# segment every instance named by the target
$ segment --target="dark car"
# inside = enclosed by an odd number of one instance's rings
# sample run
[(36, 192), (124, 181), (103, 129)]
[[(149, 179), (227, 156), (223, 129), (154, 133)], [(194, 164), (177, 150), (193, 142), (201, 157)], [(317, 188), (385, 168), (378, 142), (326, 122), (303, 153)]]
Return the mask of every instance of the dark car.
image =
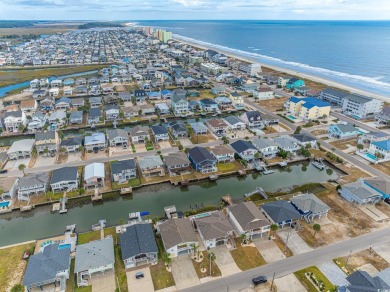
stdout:
[(138, 272), (135, 274), (135, 278), (138, 279), (144, 278), (144, 273), (142, 272)]
[(252, 279), (252, 283), (255, 285), (257, 285), (262, 284), (267, 282), (267, 278), (264, 276), (259, 276), (257, 277)]
[(8, 172), (8, 170), (6, 169), (1, 169), (0, 172), (0, 174), (3, 174)]

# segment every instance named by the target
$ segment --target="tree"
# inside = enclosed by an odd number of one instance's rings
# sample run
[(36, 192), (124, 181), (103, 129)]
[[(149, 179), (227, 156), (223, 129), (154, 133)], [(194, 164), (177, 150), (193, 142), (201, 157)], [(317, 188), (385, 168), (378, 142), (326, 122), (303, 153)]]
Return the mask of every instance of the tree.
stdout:
[(295, 131), (294, 134), (300, 134), (302, 128), (300, 127), (302, 126), (298, 126)]
[(181, 152), (184, 148), (183, 145), (180, 144), (178, 147), (178, 148)]
[(278, 153), (278, 154), (281, 158), (286, 159), (288, 155), (288, 152), (283, 150), (280, 150)]
[(171, 255), (166, 252), (165, 251), (162, 255), (162, 259), (164, 263), (167, 267), (170, 267), (170, 265), (172, 261), (171, 257), (169, 256)]
[(313, 225), (314, 235), (313, 235), (315, 238), (316, 233), (320, 231), (321, 229), (321, 225), (319, 224), (315, 224)]
[(66, 152), (66, 147), (60, 147), (59, 152), (64, 153)]
[(363, 145), (359, 143), (358, 145), (357, 143), (357, 148), (359, 151), (363, 150), (364, 146), (365, 145)]
[(25, 175), (25, 171), (24, 171), (26, 167), (26, 165), (24, 164), (20, 164), (18, 167), (19, 170), (23, 172), (23, 175)]
[(258, 159), (262, 157), (261, 156), (259, 152), (256, 152), (254, 156), (257, 160)]
[(63, 139), (64, 135), (62, 131), (63, 130), (58, 130), (57, 133), (59, 138), (62, 139)]
[(327, 168), (326, 172), (328, 175), (332, 175), (333, 174), (333, 170), (331, 168)]
[(278, 225), (276, 224), (271, 224), (270, 229), (272, 233), (275, 233), (278, 229)]
[(25, 290), (23, 285), (21, 284), (16, 284), (11, 288), (11, 292), (24, 292)]
[(212, 252), (209, 253), (210, 265), (210, 277), (212, 274), (212, 262), (215, 261), (216, 257), (214, 253)]
[(43, 154), (48, 155), (49, 151), (50, 150), (46, 147), (43, 151)]
[(19, 132), (23, 132), (24, 130), (24, 125), (23, 124), (19, 124), (18, 129)]
[(246, 244), (247, 240), (247, 234), (246, 233), (242, 233), (240, 236), (240, 241), (241, 239), (242, 244)]

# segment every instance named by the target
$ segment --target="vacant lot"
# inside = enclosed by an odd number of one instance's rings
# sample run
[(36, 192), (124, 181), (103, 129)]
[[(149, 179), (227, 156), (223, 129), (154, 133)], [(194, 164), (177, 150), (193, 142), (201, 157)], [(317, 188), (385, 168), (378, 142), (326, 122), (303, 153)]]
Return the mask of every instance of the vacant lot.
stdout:
[(356, 149), (358, 142), (354, 140), (350, 140), (346, 141), (338, 141), (330, 142), (330, 144), (337, 148), (341, 150), (347, 150), (348, 148), (355, 147)]
[(379, 170), (387, 175), (390, 175), (390, 161), (388, 161), (386, 162), (374, 165), (370, 165), (373, 167)]
[(207, 143), (213, 141), (215, 141), (215, 138), (210, 134), (206, 134), (208, 135), (193, 135), (190, 139), (190, 141), (194, 144), (198, 144)]
[[(348, 267), (354, 270), (366, 264), (372, 264), (376, 269), (380, 271), (389, 267), (390, 267), (390, 263), (389, 263), (374, 251), (372, 250), (363, 250), (363, 251), (353, 254), (352, 254), (348, 260)], [(348, 257), (347, 256), (342, 258), (345, 262), (346, 261)]]
[(0, 287), (5, 289), (1, 291), (9, 291), (11, 287), (16, 284), (21, 282), (27, 263), (28, 262), (22, 259), (23, 254), (26, 250), (33, 251), (34, 247), (34, 243), (30, 243), (28, 244), (20, 245), (8, 248), (0, 249)]
[(284, 110), (284, 102), (288, 100), (288, 98), (286, 97), (282, 97), (280, 98), (275, 98), (268, 100), (263, 100), (258, 102), (259, 105), (266, 108), (268, 110), (274, 112), (282, 110)]
[(242, 246), (241, 243), (240, 239), (236, 238), (236, 249), (230, 251), (231, 254), (235, 261), (237, 265), (242, 271), (250, 269), (266, 264), (266, 262), (261, 255), (258, 250), (255, 246)]

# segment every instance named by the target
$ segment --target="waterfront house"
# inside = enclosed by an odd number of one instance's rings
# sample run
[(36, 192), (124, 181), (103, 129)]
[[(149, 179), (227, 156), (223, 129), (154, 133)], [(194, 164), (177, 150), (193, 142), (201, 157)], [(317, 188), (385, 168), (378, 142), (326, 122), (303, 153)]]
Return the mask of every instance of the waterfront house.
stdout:
[(173, 96), (173, 92), (171, 90), (165, 89), (161, 91), (162, 97), (164, 99), (171, 99)]
[(72, 100), (72, 106), (78, 108), (78, 107), (82, 107), (85, 106), (85, 99), (83, 98), (75, 98), (73, 99)]
[(41, 89), (33, 91), (33, 98), (36, 99), (44, 98), (47, 94), (47, 91), (44, 89)]
[(148, 139), (149, 141), (150, 139), (149, 128), (145, 126), (142, 126), (138, 125), (130, 129), (130, 134), (132, 142), (133, 143), (146, 143)]
[(302, 216), (298, 210), (289, 202), (282, 200), (267, 203), (260, 205), (260, 208), (266, 216), (272, 223), (277, 225), (282, 229), (285, 225), (289, 225), (290, 227), (298, 221)]
[(75, 91), (76, 94), (79, 95), (87, 95), (88, 93), (88, 87), (83, 85), (79, 85), (81, 86), (76, 86)]
[(130, 93), (128, 92), (119, 92), (118, 94), (118, 98), (123, 101), (131, 101), (132, 99), (132, 97)]
[(78, 124), (82, 124), (83, 120), (83, 112), (81, 111), (72, 111), (74, 112), (70, 112), (69, 119), (69, 125)]
[(208, 132), (208, 128), (201, 122), (193, 122), (195, 123), (190, 123), (190, 126), (192, 130), (195, 135), (206, 135)]
[(235, 151), (228, 145), (216, 145), (218, 146), (214, 146), (210, 151), (210, 153), (214, 156), (218, 163), (221, 163), (232, 162), (236, 159), (234, 159), (234, 155)]
[(93, 278), (93, 275), (97, 273), (101, 273), (103, 274), (108, 271), (113, 271), (114, 269), (115, 258), (114, 251), (114, 243), (112, 237), (107, 237), (102, 239), (93, 241), (83, 244), (77, 246), (75, 258), (75, 262), (74, 273), (76, 274), (77, 284), (78, 287), (89, 286), (89, 279)]
[(97, 188), (104, 187), (105, 185), (105, 168), (104, 163), (91, 163), (93, 164), (89, 164), (84, 167), (84, 188), (86, 189), (93, 188)]
[(360, 133), (358, 129), (351, 124), (349, 123), (340, 123), (338, 124), (333, 124), (328, 127), (328, 137), (330, 138), (334, 138), (342, 140), (352, 139), (357, 137)]
[(288, 113), (294, 116), (303, 120), (312, 120), (324, 117), (328, 117), (330, 114), (330, 110), (331, 108), (330, 103), (321, 100), (313, 97), (304, 97), (300, 98), (296, 97), (291, 97), (285, 104), (286, 109)]
[(54, 88), (57, 87), (61, 87), (62, 85), (62, 80), (58, 79), (55, 79), (50, 82), (50, 87)]
[(187, 128), (185, 124), (181, 122), (172, 122), (170, 125), (170, 129), (173, 136), (177, 139), (181, 137), (187, 137)]
[(42, 112), (43, 111), (49, 112), (53, 110), (55, 106), (55, 101), (53, 97), (45, 97), (44, 99), (39, 102), (39, 108)]
[(250, 142), (242, 140), (238, 140), (230, 144), (230, 145), (240, 158), (248, 162), (253, 161), (255, 158), (255, 154), (259, 152), (258, 151)]
[(19, 111), (13, 111), (5, 112), (3, 116), (2, 123), (6, 131), (11, 132), (21, 132), (21, 131), (20, 127), (24, 128), (27, 124), (27, 119), (25, 114), (23, 111), (17, 110)]
[(262, 158), (267, 159), (275, 157), (278, 153), (279, 151), (278, 144), (273, 141), (274, 140), (266, 139), (255, 139), (252, 143), (253, 143), (253, 145), (259, 152)]
[(198, 238), (192, 226), (190, 219), (186, 218), (172, 218), (174, 219), (169, 219), (158, 225), (157, 228), (161, 236), (165, 250), (170, 256), (172, 258), (178, 257), (179, 255), (183, 255), (190, 254), (193, 250), (193, 246), (199, 246)]
[(225, 109), (231, 106), (232, 104), (232, 102), (228, 97), (224, 96), (219, 96), (214, 99), (214, 100), (218, 105), (221, 109)]
[(134, 90), (133, 94), (137, 102), (144, 102), (146, 98), (147, 95), (145, 90)]
[(75, 81), (73, 78), (67, 78), (63, 81), (63, 85), (66, 86), (70, 86), (74, 85)]
[(385, 103), (381, 100), (361, 95), (355, 94), (350, 94), (343, 98), (342, 106), (342, 110), (344, 114), (352, 116), (353, 118), (360, 119), (371, 117), (381, 112)]
[(209, 127), (210, 131), (218, 136), (220, 136), (224, 134), (228, 131), (229, 127), (227, 123), (222, 119), (211, 119), (206, 121), (206, 125)]
[(317, 146), (317, 142), (315, 138), (312, 136), (308, 134), (304, 133), (300, 134), (294, 134), (290, 136), (302, 147), (307, 148), (305, 147), (309, 147), (313, 148)]
[(122, 107), (121, 109), (123, 113), (125, 119), (131, 119), (139, 116), (139, 107), (137, 106), (132, 106), (130, 107)]
[(71, 101), (70, 99), (66, 97), (63, 97), (59, 99), (55, 102), (55, 107), (57, 110), (60, 109), (66, 110), (70, 109), (71, 105)]
[(331, 88), (327, 88), (323, 90), (322, 90), (319, 95), (319, 99), (325, 100), (333, 104), (340, 106), (342, 105), (344, 97), (348, 96), (350, 94), (347, 92), (336, 89)]
[(286, 88), (292, 90), (293, 90), (298, 87), (302, 87), (306, 85), (305, 84), (303, 80), (296, 78), (291, 78), (286, 84)]
[(379, 141), (375, 141), (371, 142), (369, 147), (368, 152), (376, 156), (379, 162), (383, 162), (388, 161), (390, 160), (390, 139), (386, 139), (388, 140)]
[(173, 112), (175, 116), (184, 117), (188, 115), (189, 111), (189, 104), (185, 95), (182, 95), (174, 94), (171, 99), (171, 103), (170, 105)]
[(67, 120), (66, 112), (61, 110), (54, 111), (56, 112), (51, 113), (48, 119), (48, 121), (51, 127), (51, 129), (57, 129), (66, 124)]
[(137, 177), (136, 164), (134, 159), (127, 159), (129, 160), (124, 160), (111, 162), (111, 169), (112, 181), (120, 183), (125, 183), (131, 179), (132, 179)]
[(23, 139), (18, 141), (14, 141), (11, 146), (7, 151), (8, 158), (11, 160), (29, 157), (31, 157), (32, 151), (34, 147), (35, 143), (35, 139)]
[(307, 222), (312, 222), (316, 218), (320, 218), (324, 215), (327, 217), (328, 212), (330, 208), (323, 202), (317, 197), (313, 194), (309, 193), (307, 194), (303, 194), (295, 196), (291, 199), (291, 203), (300, 213)]
[(148, 99), (151, 100), (160, 100), (161, 98), (161, 92), (153, 91), (149, 91), (151, 92), (147, 92)]
[(34, 113), (31, 119), (28, 123), (27, 127), (28, 131), (33, 132), (40, 130), (43, 128), (47, 121), (47, 115), (42, 113), (39, 111), (35, 113)]
[(54, 170), (52, 173), (50, 184), (51, 190), (54, 192), (72, 191), (78, 189), (79, 183), (78, 168), (76, 167), (65, 167)]
[(234, 91), (228, 95), (229, 98), (232, 102), (233, 107), (237, 109), (243, 109), (244, 107), (244, 100), (243, 96), (236, 91)]
[(192, 222), (198, 233), (203, 243), (205, 248), (208, 249), (227, 244), (229, 241), (234, 242), (234, 233), (235, 229), (223, 211), (215, 211), (196, 215), (191, 218)]
[(57, 288), (59, 292), (65, 292), (66, 287), (66, 283), (70, 276), (70, 265), (71, 263), (70, 248), (66, 247), (65, 249), (56, 243), (55, 243), (44, 246), (40, 251), (29, 258), (23, 279), (23, 284), (29, 292), (34, 288), (44, 290), (47, 288), (52, 289), (53, 285)]
[(156, 111), (154, 106), (151, 104), (145, 103), (147, 104), (141, 104), (139, 107), (140, 110), (142, 115), (145, 116), (149, 116), (154, 115)]
[(93, 97), (89, 97), (89, 102), (90, 108), (96, 108), (101, 106), (102, 104), (102, 97), (100, 96), (91, 96)]
[(128, 143), (128, 135), (126, 131), (122, 129), (110, 129), (112, 130), (107, 130), (107, 137), (109, 144), (110, 147), (114, 147), (119, 146), (127, 147)]
[(106, 146), (107, 146), (106, 142), (106, 138), (104, 133), (93, 133), (93, 134), (89, 136), (85, 136), (84, 141), (84, 146), (86, 151), (94, 151), (96, 152), (105, 150)]
[(73, 88), (69, 86), (65, 86), (63, 89), (63, 95), (65, 96), (69, 96), (73, 95)]
[(252, 201), (248, 201), (233, 205), (227, 207), (226, 212), (227, 212), (227, 216), (234, 227), (238, 235), (246, 234), (245, 235), (247, 239), (252, 240), (259, 237), (268, 236), (270, 229), (271, 222), (265, 216)]
[(179, 153), (171, 153), (165, 156), (164, 158), (164, 162), (170, 176), (174, 176), (183, 174), (184, 173), (188, 173), (191, 171), (191, 167), (190, 162), (188, 158), (185, 153), (181, 152), (177, 152)]
[(223, 119), (228, 126), (229, 130), (242, 130), (246, 128), (246, 125), (239, 117), (235, 116), (228, 116)]
[(120, 241), (121, 253), (125, 268), (127, 269), (132, 268), (139, 266), (151, 264), (157, 264), (158, 260), (158, 249), (155, 238), (152, 226), (153, 225), (145, 223), (141, 223), (125, 227), (125, 231), (120, 234)]
[(142, 176), (145, 177), (164, 176), (165, 174), (164, 164), (161, 159), (160, 156), (156, 155), (150, 155), (152, 156), (139, 157), (138, 159), (138, 163)]
[(279, 85), (281, 87), (286, 87), (287, 82), (293, 77), (290, 76), (280, 76), (282, 77), (278, 77), (278, 80), (277, 85)]
[(157, 125), (153, 125), (155, 126), (151, 126), (152, 134), (153, 132), (155, 142), (157, 143), (161, 141), (165, 141), (169, 140), (169, 135), (167, 129), (163, 126)]
[(26, 114), (30, 113), (34, 113), (37, 109), (38, 105), (36, 100), (31, 99), (29, 100), (22, 100), (20, 104), (20, 110), (24, 112)]
[(115, 120), (119, 118), (119, 107), (115, 104), (107, 104), (105, 107), (105, 118), (108, 122), (109, 121)]
[(350, 202), (355, 203), (359, 205), (368, 204), (373, 204), (377, 203), (382, 199), (382, 195), (375, 189), (366, 184), (363, 179), (356, 180), (358, 181), (343, 185), (339, 191), (340, 195), (345, 199)]
[(199, 102), (202, 110), (208, 112), (217, 112), (219, 111), (219, 107), (217, 103), (212, 99), (208, 98), (204, 98), (206, 99), (201, 99)]
[(215, 157), (205, 148), (196, 146), (188, 150), (188, 157), (194, 169), (199, 172), (203, 173), (207, 173), (216, 172), (217, 170), (216, 163), (217, 161)]
[(82, 136), (78, 136), (74, 137), (70, 137), (66, 139), (63, 139), (60, 144), (60, 148), (64, 148), (66, 152), (76, 152), (80, 150), (80, 146), (82, 146), (83, 138)]
[(156, 104), (155, 103), (155, 108), (158, 114), (158, 115), (162, 116), (163, 115), (169, 115), (171, 112), (169, 107), (166, 102), (161, 102)]
[(290, 153), (292, 154), (296, 154), (301, 148), (299, 144), (291, 137), (287, 135), (283, 135), (278, 137), (273, 138), (273, 141), (278, 145), (279, 149)]
[(35, 89), (39, 88), (39, 81), (38, 79), (34, 79), (30, 81), (30, 89)]
[(384, 177), (376, 177), (374, 178), (366, 178), (364, 179), (364, 183), (368, 186), (381, 194), (383, 199), (390, 199), (390, 181), (388, 178)]
[(58, 150), (59, 144), (60, 144), (60, 140), (56, 131), (46, 131), (42, 132), (36, 132), (35, 135), (35, 141), (36, 149), (38, 154), (45, 152), (45, 149), (48, 149), (48, 154), (52, 154), (51, 155), (55, 154)]
[(100, 123), (102, 119), (102, 115), (101, 110), (100, 108), (90, 108), (88, 117), (87, 121), (89, 125), (93, 125), (98, 124)]
[(248, 128), (263, 128), (264, 126), (263, 122), (262, 121), (261, 116), (259, 111), (248, 111), (241, 115), (241, 120), (246, 124)]
[(211, 91), (212, 93), (216, 95), (220, 95), (225, 94), (226, 90), (226, 88), (224, 86), (218, 85), (214, 87), (213, 87)]
[(40, 194), (46, 194), (47, 188), (49, 181), (49, 175), (46, 171), (46, 173), (36, 173), (28, 174), (24, 176), (17, 179), (15, 183), (16, 187), (15, 189), (17, 193), (19, 201), (29, 201), (30, 196)]
[(49, 96), (51, 97), (55, 97), (59, 95), (59, 88), (50, 88), (49, 91)]
[(390, 121), (390, 106), (384, 106), (381, 112), (376, 115), (375, 116), (376, 121), (378, 124), (382, 124), (387, 125)]

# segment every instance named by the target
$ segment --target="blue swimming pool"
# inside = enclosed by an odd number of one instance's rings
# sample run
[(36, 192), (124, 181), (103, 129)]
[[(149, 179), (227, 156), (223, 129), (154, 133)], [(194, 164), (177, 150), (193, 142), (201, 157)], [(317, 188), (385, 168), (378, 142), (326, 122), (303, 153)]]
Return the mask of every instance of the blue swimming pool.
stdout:
[(297, 118), (291, 115), (287, 116), (287, 117), (292, 120), (296, 120)]
[(0, 207), (8, 207), (9, 206), (11, 202), (9, 201), (2, 201), (4, 202), (0, 202)]
[(58, 249), (60, 250), (68, 248), (70, 249), (71, 248), (71, 244), (61, 244), (63, 245), (59, 245)]
[(376, 156), (370, 153), (365, 153), (365, 156), (370, 159), (372, 160), (376, 160), (377, 159)]

